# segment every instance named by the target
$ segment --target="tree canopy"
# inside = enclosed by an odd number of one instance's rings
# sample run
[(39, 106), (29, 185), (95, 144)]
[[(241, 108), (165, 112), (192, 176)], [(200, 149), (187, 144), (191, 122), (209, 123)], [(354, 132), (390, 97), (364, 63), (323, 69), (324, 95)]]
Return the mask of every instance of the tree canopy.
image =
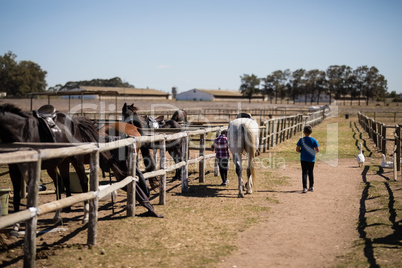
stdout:
[(124, 82), (118, 77), (113, 77), (115, 78), (107, 79), (97, 79), (78, 81), (70, 81), (68, 82), (64, 85), (59, 84), (53, 87), (49, 88), (50, 91), (59, 91), (68, 90), (76, 88), (78, 88), (81, 86), (86, 86), (107, 87), (118, 87), (131, 88), (135, 88), (134, 86), (126, 82)]
[(249, 99), (249, 103), (250, 102), (253, 95), (260, 93), (259, 87), (260, 81), (260, 79), (255, 75), (254, 74), (250, 75), (244, 74), (245, 75), (241, 76), (241, 83), (240, 90), (245, 97), (246, 95)]
[(254, 74), (250, 75), (244, 74), (241, 79), (240, 91), (250, 99), (253, 94), (262, 94), (268, 97), (272, 101), (275, 97), (275, 104), (278, 98), (282, 99), (286, 98), (294, 100), (298, 97), (304, 96), (306, 103), (314, 100), (318, 102), (322, 94), (329, 94), (330, 97), (340, 98), (359, 99), (364, 98), (367, 104), (370, 98), (385, 98), (387, 91), (387, 81), (383, 75), (381, 75), (376, 67), (360, 66), (355, 69), (345, 65), (331, 65), (325, 71), (317, 69), (307, 70), (303, 69), (299, 69), (292, 72), (288, 69), (284, 70), (277, 70), (262, 78), (257, 78)]
[(42, 70), (39, 65), (31, 61), (23, 61), (17, 62), (16, 59), (17, 56), (11, 52), (9, 52), (0, 57), (0, 91), (7, 93), (7, 96), (14, 97), (26, 97), (28, 93), (35, 92), (41, 92), (45, 91), (47, 84), (45, 79), (48, 72)]

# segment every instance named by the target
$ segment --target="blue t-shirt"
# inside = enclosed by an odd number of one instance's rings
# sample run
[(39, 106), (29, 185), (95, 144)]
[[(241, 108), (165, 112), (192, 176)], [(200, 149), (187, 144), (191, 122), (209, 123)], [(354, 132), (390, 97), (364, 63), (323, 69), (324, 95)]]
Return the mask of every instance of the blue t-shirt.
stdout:
[(297, 146), (301, 146), (300, 159), (302, 161), (315, 162), (315, 158), (316, 152), (314, 148), (319, 147), (317, 140), (311, 137), (304, 137), (298, 140)]

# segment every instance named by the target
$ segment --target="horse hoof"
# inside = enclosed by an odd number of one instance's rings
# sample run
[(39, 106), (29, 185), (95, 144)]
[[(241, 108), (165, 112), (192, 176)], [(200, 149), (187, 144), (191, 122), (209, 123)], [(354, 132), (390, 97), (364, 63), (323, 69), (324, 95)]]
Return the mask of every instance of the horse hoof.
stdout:
[(87, 224), (89, 220), (90, 219), (83, 219), (82, 222), (82, 224)]
[(52, 219), (52, 223), (55, 224), (62, 222), (62, 218), (60, 217), (55, 217)]
[(141, 217), (151, 217), (164, 218), (164, 216), (156, 213), (156, 212), (150, 210), (146, 212), (139, 215)]
[(9, 233), (9, 235), (15, 238), (18, 238), (19, 236), (18, 231), (16, 230), (11, 230)]
[(238, 196), (238, 198), (244, 198), (244, 194), (243, 193), (239, 193)]

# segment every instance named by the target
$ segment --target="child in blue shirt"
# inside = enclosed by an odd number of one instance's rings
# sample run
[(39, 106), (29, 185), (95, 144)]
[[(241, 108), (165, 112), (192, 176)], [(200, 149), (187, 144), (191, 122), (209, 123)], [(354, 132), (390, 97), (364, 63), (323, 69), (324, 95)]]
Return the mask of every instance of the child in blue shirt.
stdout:
[[(313, 172), (315, 160), (316, 153), (320, 152), (319, 151), (319, 145), (316, 139), (311, 137), (312, 130), (312, 126), (305, 126), (303, 132), (305, 137), (299, 139), (297, 144), (296, 151), (300, 153), (300, 157), (302, 170), (302, 175), (303, 193), (307, 193), (307, 191), (314, 191), (314, 177)], [(307, 176), (309, 179), (309, 187), (307, 190)]]

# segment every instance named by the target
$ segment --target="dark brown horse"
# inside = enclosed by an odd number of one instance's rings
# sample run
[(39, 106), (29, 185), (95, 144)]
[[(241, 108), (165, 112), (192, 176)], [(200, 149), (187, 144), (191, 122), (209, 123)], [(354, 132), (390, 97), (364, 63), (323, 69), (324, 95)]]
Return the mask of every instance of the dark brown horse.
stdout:
[[(133, 105), (135, 104), (128, 105), (125, 103), (122, 109), (122, 115), (123, 121), (131, 123), (138, 127), (140, 133), (144, 128), (165, 128), (181, 129), (180, 124), (176, 121), (171, 119), (169, 120), (163, 120), (164, 116), (159, 116), (155, 119), (148, 116), (142, 116), (137, 113), (138, 109)], [(173, 159), (175, 163), (179, 163), (183, 160), (182, 147), (182, 138), (174, 141), (168, 142), (166, 145), (166, 149)], [(151, 156), (149, 151), (152, 147), (150, 143), (141, 145), (141, 150), (146, 168), (146, 172), (152, 171), (156, 170), (155, 162)], [(181, 168), (177, 169), (173, 180), (181, 179)], [(158, 123), (158, 127), (154, 124), (151, 125), (148, 120), (153, 120)]]
[[(148, 129), (159, 128), (160, 121), (163, 121), (163, 117), (158, 117), (157, 119), (153, 119), (152, 117), (140, 115), (137, 112), (138, 109), (133, 105), (135, 104), (127, 105), (125, 102), (122, 109), (122, 118), (125, 123), (131, 124), (137, 127), (139, 132), (142, 136), (146, 133), (142, 130), (146, 128)], [(156, 169), (156, 165), (155, 161), (150, 152), (151, 148), (151, 143), (142, 143), (140, 148), (146, 172), (155, 171)]]
[[(72, 118), (64, 113), (56, 112), (53, 106), (48, 105), (41, 108), (33, 113), (24, 112), (17, 107), (11, 104), (4, 104), (0, 106), (0, 139), (2, 143), (25, 142), (49, 142), (74, 143), (82, 141), (79, 128)], [(42, 169), (46, 169), (48, 173), (55, 183), (57, 188), (59, 177), (57, 169), (58, 167), (61, 177), (65, 187), (66, 195), (71, 196), (69, 176), (69, 162), (73, 165), (79, 178), (81, 186), (84, 192), (88, 192), (88, 179), (85, 173), (85, 168), (83, 162), (83, 156), (73, 156), (73, 157), (53, 159), (43, 161), (42, 165)], [(29, 185), (28, 168), (27, 164), (10, 164), (9, 167), (10, 176), (13, 184), (14, 192), (14, 196), (13, 203), (15, 212), (19, 211), (21, 199), (22, 177)], [(87, 206), (85, 206), (84, 222), (88, 220)], [(58, 221), (61, 215), (57, 212), (55, 217)], [(60, 188), (56, 192), (60, 199), (61, 192)]]
[[(139, 137), (141, 136), (136, 126), (122, 122), (118, 122), (113, 124), (103, 126), (99, 131), (97, 131), (95, 125), (88, 119), (84, 117), (78, 117), (73, 119), (79, 124), (84, 143), (85, 142), (108, 142), (127, 137), (128, 136)], [(100, 168), (104, 171), (112, 170), (117, 180), (120, 181), (127, 177), (128, 166), (127, 159), (128, 152), (126, 147), (109, 151), (100, 152)], [(136, 185), (136, 200), (148, 210), (143, 216), (149, 216), (162, 218), (163, 216), (157, 214), (149, 200), (149, 196), (150, 194), (144, 176), (137, 166), (136, 170), (136, 174), (139, 178), (139, 181)], [(137, 153), (139, 148), (137, 143)]]
[(185, 110), (181, 109), (178, 110), (173, 113), (171, 120), (173, 120), (179, 123), (187, 123), (187, 112)]

